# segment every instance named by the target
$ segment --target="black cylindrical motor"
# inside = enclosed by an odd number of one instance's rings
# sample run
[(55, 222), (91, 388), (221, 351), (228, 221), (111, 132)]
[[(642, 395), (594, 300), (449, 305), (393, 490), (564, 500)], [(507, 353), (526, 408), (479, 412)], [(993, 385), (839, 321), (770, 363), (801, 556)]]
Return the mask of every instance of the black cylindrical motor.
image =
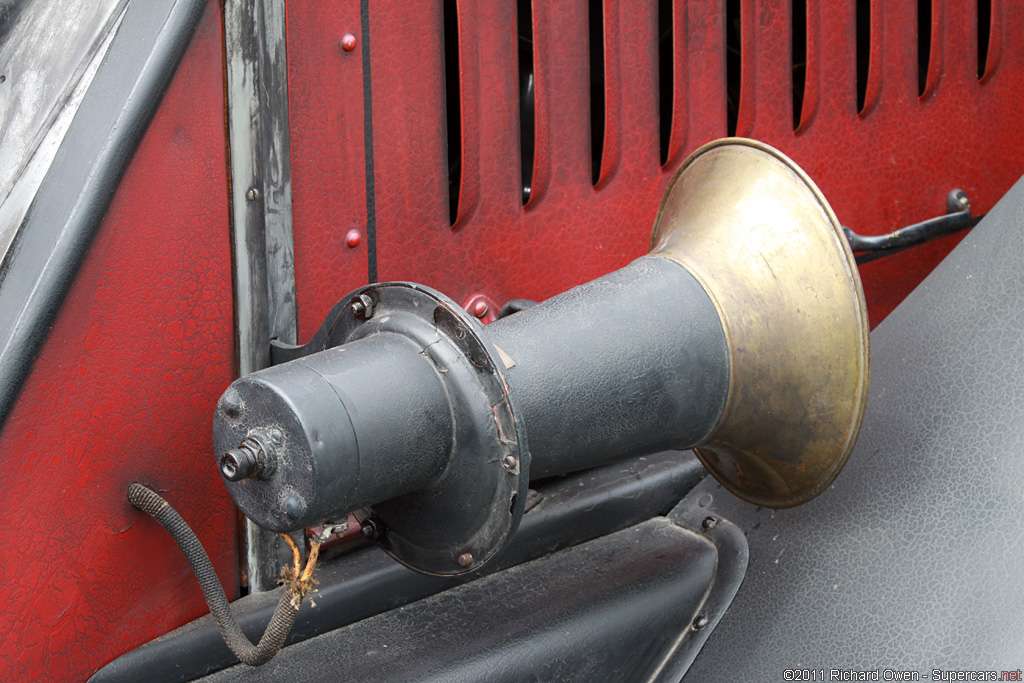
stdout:
[[(448, 395), (474, 393), (477, 375), (460, 367), (460, 331), (496, 348), (510, 395), (516, 397), (515, 417), (529, 429), (531, 478), (564, 473), (635, 455), (692, 447), (708, 436), (724, 408), (729, 375), (725, 335), (712, 301), (685, 267), (667, 259), (648, 255), (613, 273), (485, 327), (466, 319), (448, 339), (447, 331), (422, 320), (412, 311), (391, 311), (391, 284), (365, 290), (372, 312), (364, 324), (388, 316), (391, 328), (253, 374), (236, 381), (220, 400), (216, 425), (217, 443), (233, 446), (248, 437), (258, 452), (251, 469), (234, 473), (233, 493), (260, 526), (282, 532), (313, 525), (329, 517), (422, 489), (442, 475), (453, 450), (462, 446), (454, 437), (458, 423), (475, 418)], [(503, 430), (494, 416), (486, 414), (481, 430)], [(439, 307), (449, 302), (434, 292)]]

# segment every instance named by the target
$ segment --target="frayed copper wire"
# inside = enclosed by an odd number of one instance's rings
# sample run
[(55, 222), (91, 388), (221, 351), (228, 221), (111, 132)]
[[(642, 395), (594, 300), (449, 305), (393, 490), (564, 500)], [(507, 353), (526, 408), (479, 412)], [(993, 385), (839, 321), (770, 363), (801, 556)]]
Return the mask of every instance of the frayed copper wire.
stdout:
[(286, 534), (279, 534), (288, 544), (293, 554), (293, 564), (290, 568), (286, 566), (282, 568), (282, 582), (284, 583), (286, 592), (291, 596), (292, 605), (297, 609), (301, 603), (302, 599), (314, 591), (318, 581), (312, 576), (317, 562), (321, 543), (314, 539), (310, 541), (311, 550), (304, 569), (302, 565), (301, 552), (292, 537)]
[(318, 559), (320, 546), (320, 542), (316, 540), (311, 540), (311, 548), (309, 556), (306, 563), (306, 566), (301, 575), (301, 579), (300, 580), (304, 582), (310, 579)]
[(292, 552), (293, 558), (293, 571), (295, 576), (301, 575), (302, 567), (301, 552), (294, 540), (289, 534), (279, 533), (279, 536), (283, 538), (289, 546)]

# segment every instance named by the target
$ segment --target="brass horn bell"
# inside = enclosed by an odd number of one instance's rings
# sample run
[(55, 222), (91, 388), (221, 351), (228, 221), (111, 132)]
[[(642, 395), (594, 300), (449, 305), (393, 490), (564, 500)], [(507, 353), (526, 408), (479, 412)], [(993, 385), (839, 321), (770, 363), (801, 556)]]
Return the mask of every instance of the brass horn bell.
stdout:
[(708, 439), (694, 450), (710, 473), (731, 492), (750, 502), (772, 508), (789, 507), (806, 501), (823, 491), (841, 470), (855, 442), (863, 418), (869, 382), (869, 329), (863, 291), (855, 261), (835, 214), (813, 181), (793, 162), (777, 150), (756, 141), (735, 138), (715, 141), (697, 150), (679, 169), (664, 195), (651, 239), (651, 253), (681, 263), (700, 281), (718, 309), (728, 342), (730, 362), (729, 394), (720, 421)]

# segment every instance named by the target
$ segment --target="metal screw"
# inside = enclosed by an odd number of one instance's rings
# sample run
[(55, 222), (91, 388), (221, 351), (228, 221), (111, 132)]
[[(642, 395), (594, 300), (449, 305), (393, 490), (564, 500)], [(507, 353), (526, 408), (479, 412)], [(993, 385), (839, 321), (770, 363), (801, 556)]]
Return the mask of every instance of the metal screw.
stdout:
[(259, 439), (255, 435), (244, 438), (237, 448), (226, 451), (219, 460), (219, 465), (223, 476), (230, 481), (238, 481), (249, 478), (267, 479), (276, 472), (276, 458), (274, 450), (265, 444), (268, 436), (263, 432)]
[(362, 294), (351, 301), (351, 309), (354, 315), (357, 319), (364, 320), (372, 317), (373, 309), (373, 301), (367, 294)]
[(715, 527), (718, 522), (717, 518), (712, 516), (707, 516), (702, 522), (702, 527), (705, 529), (711, 529)]
[(517, 463), (517, 459), (512, 455), (507, 455), (502, 458), (501, 463), (504, 469), (511, 471), (516, 467)]
[(367, 519), (361, 523), (361, 533), (363, 537), (369, 540), (373, 540), (377, 536), (378, 532), (375, 522), (371, 519)]
[(233, 482), (249, 478), (256, 473), (258, 462), (256, 457), (249, 449), (243, 448), (236, 448), (229, 450), (222, 455), (220, 461), (220, 469), (223, 476), (228, 480)]
[(345, 52), (352, 52), (357, 45), (357, 38), (351, 33), (345, 33), (341, 39), (340, 44), (341, 49)]
[(706, 627), (709, 621), (708, 617), (704, 613), (698, 615), (691, 626), (695, 630), (700, 630)]
[(259, 192), (257, 188), (253, 187), (247, 191), (246, 195), (247, 199), (251, 202), (255, 202), (259, 197)]
[(461, 566), (466, 567), (470, 566), (474, 560), (473, 556), (469, 553), (463, 553), (458, 557), (458, 561)]
[(270, 430), (269, 434), (271, 442), (276, 446), (280, 446), (283, 442), (284, 438), (283, 432), (278, 428), (275, 427)]

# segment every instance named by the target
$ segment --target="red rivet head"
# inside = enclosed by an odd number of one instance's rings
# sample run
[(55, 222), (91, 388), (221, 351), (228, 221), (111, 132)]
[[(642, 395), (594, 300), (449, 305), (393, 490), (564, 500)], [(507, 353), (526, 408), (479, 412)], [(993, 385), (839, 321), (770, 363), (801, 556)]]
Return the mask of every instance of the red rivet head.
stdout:
[(341, 47), (344, 52), (352, 52), (355, 48), (357, 44), (357, 40), (353, 33), (345, 33), (340, 42)]
[(483, 299), (479, 299), (473, 304), (471, 312), (475, 317), (480, 318), (484, 317), (488, 311), (488, 305)]
[(360, 232), (355, 229), (351, 229), (347, 234), (345, 239), (345, 243), (348, 248), (353, 249), (357, 247), (361, 242), (362, 237)]

